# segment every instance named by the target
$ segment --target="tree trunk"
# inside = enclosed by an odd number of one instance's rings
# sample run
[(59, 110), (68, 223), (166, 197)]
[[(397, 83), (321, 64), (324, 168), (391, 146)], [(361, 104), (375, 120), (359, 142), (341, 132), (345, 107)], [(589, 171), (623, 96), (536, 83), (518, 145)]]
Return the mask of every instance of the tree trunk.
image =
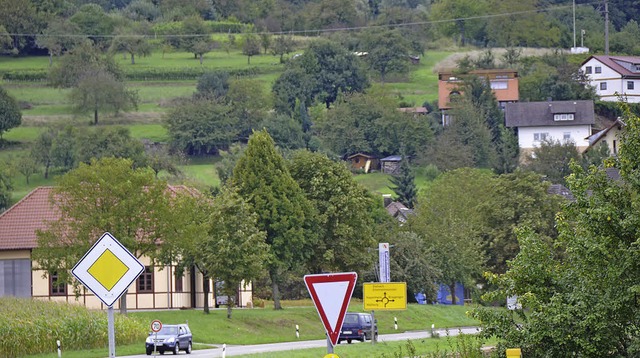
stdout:
[(205, 314), (209, 314), (210, 310), (208, 305), (208, 301), (209, 285), (209, 279), (208, 275), (203, 275), (203, 295), (204, 297), (203, 310)]
[(227, 306), (227, 318), (230, 319), (232, 318), (232, 307), (234, 303), (234, 299), (230, 298), (232, 297), (228, 295)]
[(45, 164), (45, 168), (44, 177), (46, 179), (48, 179), (49, 175), (50, 161), (49, 161)]
[(49, 67), (53, 66), (52, 65), (52, 56), (53, 56), (51, 52), (49, 52)]
[(135, 63), (135, 55), (133, 52), (129, 55), (132, 55), (130, 56), (131, 58), (131, 64), (134, 65)]
[(202, 66), (203, 63), (203, 54), (200, 54), (199, 57), (199, 61)]
[(250, 64), (250, 60), (251, 56), (247, 56), (248, 58), (248, 64)]
[(459, 27), (461, 39), (461, 46), (464, 46), (466, 42), (465, 35), (465, 27), (464, 20), (458, 20), (457, 22)]
[(272, 293), (274, 304), (274, 309), (277, 310), (281, 310), (282, 308), (281, 304), (280, 299), (279, 287), (277, 281), (277, 276), (278, 276), (274, 269), (270, 272), (270, 276), (272, 283)]
[(455, 289), (456, 285), (455, 282), (449, 286), (450, 291), (452, 299), (452, 305), (456, 305), (457, 299), (456, 301)]
[(127, 294), (128, 290), (126, 290), (124, 294), (121, 296), (120, 301), (120, 309), (119, 307), (120, 314), (126, 315), (127, 313)]
[(94, 125), (97, 125), (98, 123), (98, 109), (96, 109), (98, 108), (94, 109)]

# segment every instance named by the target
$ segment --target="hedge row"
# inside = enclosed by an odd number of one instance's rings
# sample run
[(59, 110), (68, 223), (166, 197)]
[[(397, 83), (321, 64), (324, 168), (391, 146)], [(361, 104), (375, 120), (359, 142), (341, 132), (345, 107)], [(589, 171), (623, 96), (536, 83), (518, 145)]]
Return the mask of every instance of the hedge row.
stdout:
[[(242, 33), (246, 31), (251, 31), (254, 25), (234, 22), (222, 21), (203, 21), (208, 33)], [(182, 33), (183, 25), (182, 21), (175, 21), (173, 22), (164, 22), (153, 25), (152, 29), (156, 35), (173, 35)]]
[[(206, 72), (211, 71), (211, 69), (193, 67), (169, 68), (137, 67), (135, 68), (126, 68), (124, 72), (126, 80), (135, 81), (160, 81), (183, 80), (197, 80)], [(38, 70), (16, 70), (0, 71), (0, 78), (8, 82), (46, 82), (48, 78), (48, 71), (44, 69)], [(257, 75), (267, 70), (255, 67), (249, 68), (228, 70), (231, 76), (238, 77)]]

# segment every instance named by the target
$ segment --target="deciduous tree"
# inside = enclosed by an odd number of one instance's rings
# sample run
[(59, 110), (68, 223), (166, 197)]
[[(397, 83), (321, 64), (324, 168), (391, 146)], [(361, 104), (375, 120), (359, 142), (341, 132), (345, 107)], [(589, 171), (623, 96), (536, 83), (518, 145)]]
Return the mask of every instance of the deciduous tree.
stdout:
[[(153, 171), (147, 168), (133, 169), (131, 159), (104, 158), (87, 164), (82, 164), (76, 169), (62, 176), (51, 199), (60, 214), (60, 218), (49, 223), (47, 228), (37, 232), (38, 247), (34, 251), (34, 262), (38, 262), (38, 268), (50, 272), (57, 272), (62, 281), (72, 283), (78, 288), (78, 282), (71, 279), (70, 270), (104, 232), (110, 232), (132, 253), (137, 257), (148, 256), (153, 263), (158, 255), (159, 243), (172, 240), (179, 231), (174, 226), (169, 196), (166, 182), (156, 180)], [(126, 293), (120, 300), (121, 312), (126, 312)]]
[(313, 217), (313, 207), (306, 198), (303, 192), (291, 175), (282, 156), (277, 152), (272, 139), (266, 131), (260, 131), (254, 133), (250, 138), (246, 149), (238, 161), (229, 184), (238, 189), (239, 194), (252, 205), (253, 209), (258, 214), (258, 228), (267, 233), (266, 240), (271, 258), (267, 266), (272, 285), (272, 292), (275, 309), (281, 309), (279, 286), (283, 272), (287, 271), (307, 260), (311, 252), (311, 248), (315, 241), (314, 235), (308, 229), (309, 219)]

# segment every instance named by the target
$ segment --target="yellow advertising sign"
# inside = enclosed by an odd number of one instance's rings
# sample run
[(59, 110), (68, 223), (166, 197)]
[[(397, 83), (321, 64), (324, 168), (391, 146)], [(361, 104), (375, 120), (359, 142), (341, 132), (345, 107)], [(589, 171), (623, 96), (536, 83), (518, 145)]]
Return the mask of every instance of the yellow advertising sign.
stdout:
[(363, 292), (364, 310), (405, 310), (407, 307), (407, 299), (406, 282), (392, 282), (390, 283), (364, 283)]

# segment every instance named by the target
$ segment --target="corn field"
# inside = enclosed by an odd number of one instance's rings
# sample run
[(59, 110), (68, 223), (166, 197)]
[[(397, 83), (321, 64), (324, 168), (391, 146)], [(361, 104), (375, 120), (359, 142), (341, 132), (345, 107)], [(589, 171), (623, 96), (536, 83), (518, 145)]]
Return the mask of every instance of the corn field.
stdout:
[[(108, 335), (107, 312), (103, 311), (89, 310), (82, 306), (20, 298), (2, 297), (0, 303), (0, 356), (9, 358), (41, 353), (55, 352), (57, 348), (56, 340), (60, 340), (64, 350), (78, 350), (104, 347), (108, 346)], [(143, 341), (147, 334), (147, 328), (145, 324), (132, 318), (115, 314), (115, 323), (116, 344), (128, 344)]]

